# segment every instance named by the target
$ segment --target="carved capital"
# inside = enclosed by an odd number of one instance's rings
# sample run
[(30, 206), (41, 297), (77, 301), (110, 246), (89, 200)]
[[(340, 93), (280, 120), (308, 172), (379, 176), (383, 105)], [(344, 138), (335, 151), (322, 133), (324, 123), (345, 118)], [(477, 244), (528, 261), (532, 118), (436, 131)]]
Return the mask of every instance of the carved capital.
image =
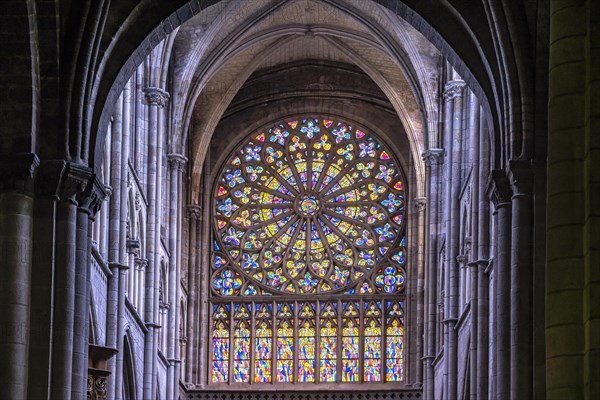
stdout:
[(168, 101), (170, 96), (168, 92), (160, 88), (156, 87), (148, 87), (143, 90), (147, 104), (151, 106), (156, 106), (160, 108), (164, 108), (168, 105)]
[(490, 177), (490, 181), (488, 185), (488, 194), (496, 209), (497, 208), (511, 202), (512, 191), (510, 186), (509, 181), (504, 170), (493, 170)]
[(438, 148), (430, 148), (422, 154), (423, 159), (427, 166), (428, 165), (437, 165), (441, 164), (445, 153), (444, 149)]
[(461, 97), (463, 93), (463, 89), (467, 86), (463, 80), (453, 80), (446, 83), (444, 88), (443, 97), (445, 102), (453, 100), (458, 97)]
[(145, 270), (148, 265), (148, 260), (143, 258), (140, 258), (136, 260), (137, 267), (138, 267), (140, 271)]
[(517, 159), (509, 161), (509, 171), (508, 175), (514, 195), (529, 195), (533, 193), (533, 182), (534, 184), (533, 175), (532, 164), (531, 160), (524, 160)]
[(184, 167), (187, 162), (187, 158), (180, 154), (172, 153), (167, 155), (168, 162), (171, 169), (177, 169), (178, 171), (182, 171)]
[(9, 156), (4, 155), (0, 156), (0, 192), (9, 191), (18, 191), (30, 193), (34, 193), (34, 183), (39, 165), (40, 161), (37, 155), (32, 153)]
[(459, 255), (456, 257), (456, 261), (463, 267), (467, 265), (466, 262), (468, 258), (466, 255)]
[(188, 217), (191, 219), (198, 220), (201, 218), (202, 214), (202, 207), (199, 205), (195, 205), (189, 204), (191, 205), (187, 205), (187, 207)]
[(418, 212), (422, 212), (425, 210), (426, 206), (426, 197), (416, 197), (414, 200), (415, 207), (417, 208)]
[(126, 246), (128, 254), (133, 254), (134, 256), (139, 257), (140, 253), (140, 245), (139, 240), (135, 239), (128, 239), (126, 242)]
[(82, 164), (72, 163), (68, 163), (65, 173), (63, 175), (59, 191), (60, 201), (65, 202), (71, 202), (77, 205), (77, 198), (87, 189), (89, 180), (92, 176), (92, 172), (90, 168)]
[(77, 201), (80, 209), (87, 213), (93, 219), (100, 209), (104, 199), (107, 197), (106, 186), (101, 183), (95, 174), (93, 174), (88, 181), (87, 186), (84, 191), (77, 195)]

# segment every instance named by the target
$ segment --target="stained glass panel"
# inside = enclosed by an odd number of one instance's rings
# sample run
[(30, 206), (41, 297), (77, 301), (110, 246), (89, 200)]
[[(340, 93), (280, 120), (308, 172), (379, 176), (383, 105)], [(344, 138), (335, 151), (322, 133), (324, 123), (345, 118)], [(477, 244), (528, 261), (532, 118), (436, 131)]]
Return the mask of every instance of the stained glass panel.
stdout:
[(246, 137), (226, 160), (215, 183), (213, 210), (214, 242), (212, 246), (210, 289), (213, 297), (211, 343), (211, 381), (215, 383), (325, 383), (396, 382), (404, 380), (404, 337), (403, 302), (408, 264), (406, 256), (405, 180), (395, 155), (378, 137), (364, 129), (334, 119), (305, 117), (292, 119), (260, 130)]
[(278, 309), (277, 316), (279, 320), (277, 331), (277, 368), (276, 373), (278, 382), (293, 382), (294, 344), (294, 334), (293, 313), (294, 309), (293, 304), (283, 303), (285, 304), (278, 304)]
[(403, 234), (405, 205), (404, 181), (398, 161), (380, 139), (365, 130), (343, 122), (317, 118), (298, 118), (263, 129), (248, 136), (226, 161), (216, 182), (214, 207), (216, 238), (219, 254), (214, 256), (213, 293), (219, 296), (252, 296), (282, 293), (372, 293), (376, 290), (385, 293), (396, 293), (403, 289), (404, 273), (400, 268), (390, 265), (389, 261)]
[(212, 335), (213, 339), (212, 344), (213, 345), (212, 364), (212, 382), (219, 383), (228, 382), (230, 333), (229, 326), (230, 305), (213, 305), (213, 328)]

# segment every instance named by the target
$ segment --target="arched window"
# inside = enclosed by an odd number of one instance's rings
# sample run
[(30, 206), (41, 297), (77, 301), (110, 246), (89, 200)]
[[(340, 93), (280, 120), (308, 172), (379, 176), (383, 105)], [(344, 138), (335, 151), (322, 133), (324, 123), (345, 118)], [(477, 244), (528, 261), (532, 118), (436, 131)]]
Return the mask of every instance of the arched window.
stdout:
[(286, 120), (255, 132), (245, 138), (224, 163), (214, 185), (213, 222), (214, 241), (211, 266), (210, 382), (214, 384), (261, 383), (288, 383), (401, 382), (404, 378), (404, 291), (406, 258), (404, 177), (395, 155), (381, 139), (363, 129), (341, 121), (317, 117), (305, 117)]

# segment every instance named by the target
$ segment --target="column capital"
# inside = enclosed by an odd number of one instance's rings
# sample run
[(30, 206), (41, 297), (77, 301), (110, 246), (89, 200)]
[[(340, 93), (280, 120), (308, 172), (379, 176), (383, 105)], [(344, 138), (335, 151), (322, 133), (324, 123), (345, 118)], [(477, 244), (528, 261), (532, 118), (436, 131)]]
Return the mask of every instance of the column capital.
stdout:
[(93, 219), (100, 209), (104, 199), (107, 197), (106, 187), (98, 178), (96, 174), (92, 174), (87, 183), (85, 190), (77, 195), (77, 201), (80, 209), (87, 213)]
[(456, 261), (463, 267), (467, 265), (466, 261), (467, 261), (468, 258), (467, 255), (461, 254), (463, 255), (459, 255), (456, 257)]
[(415, 197), (414, 201), (415, 207), (416, 207), (418, 212), (422, 212), (425, 210), (427, 201), (426, 197)]
[(508, 177), (510, 181), (514, 195), (515, 196), (524, 194), (529, 195), (533, 193), (533, 179), (532, 160), (524, 159), (514, 159), (509, 161)]
[(167, 107), (170, 96), (168, 92), (160, 88), (156, 87), (147, 87), (143, 90), (147, 104), (151, 106), (156, 106), (160, 108)]
[(0, 192), (7, 191), (18, 191), (34, 193), (34, 183), (40, 162), (39, 157), (33, 153), (20, 154), (9, 156), (3, 154), (0, 158)]
[(140, 248), (140, 244), (139, 240), (135, 239), (127, 239), (126, 242), (126, 246), (127, 252), (134, 255), (139, 257)]
[(37, 178), (44, 191), (48, 191), (45, 194), (57, 197), (62, 202), (70, 202), (77, 205), (77, 198), (87, 189), (89, 181), (93, 174), (91, 168), (85, 165), (76, 163), (68, 162), (64, 160), (59, 160), (52, 165), (51, 171), (54, 175), (51, 180), (47, 181), (44, 179), (43, 174)]
[(199, 205), (190, 204), (186, 206), (189, 218), (191, 219), (198, 220), (201, 218), (202, 214), (202, 207)]
[(182, 171), (185, 164), (187, 163), (188, 159), (184, 156), (180, 154), (174, 153), (172, 153), (167, 155), (167, 159), (170, 167), (172, 169), (177, 169), (178, 171)]
[(512, 191), (511, 186), (504, 170), (491, 170), (490, 180), (488, 184), (488, 195), (491, 201), (493, 202), (496, 209), (507, 204), (511, 202)]
[(144, 258), (138, 258), (135, 260), (136, 266), (139, 268), (137, 269), (144, 270), (148, 265), (148, 260)]
[(455, 99), (455, 98), (462, 97), (463, 91), (467, 84), (462, 80), (458, 79), (459, 80), (453, 80), (446, 83), (444, 87), (443, 95), (444, 101), (448, 102)]
[(437, 165), (441, 164), (445, 153), (444, 149), (440, 148), (431, 148), (422, 153), (422, 157), (425, 162), (426, 165)]

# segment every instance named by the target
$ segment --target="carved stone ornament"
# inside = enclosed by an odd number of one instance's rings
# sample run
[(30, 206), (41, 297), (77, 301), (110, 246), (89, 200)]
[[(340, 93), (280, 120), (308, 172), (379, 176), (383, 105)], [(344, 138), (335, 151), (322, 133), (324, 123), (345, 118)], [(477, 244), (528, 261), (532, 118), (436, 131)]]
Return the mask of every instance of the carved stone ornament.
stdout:
[(189, 218), (192, 219), (198, 220), (201, 218), (202, 214), (202, 209), (200, 205), (188, 205), (187, 208)]
[(168, 92), (160, 88), (156, 87), (148, 87), (144, 89), (144, 93), (147, 104), (156, 106), (160, 108), (164, 108), (168, 105), (168, 101), (170, 96)]
[(504, 170), (494, 170), (491, 172), (490, 181), (488, 187), (488, 194), (495, 207), (497, 208), (502, 205), (504, 205), (511, 202), (512, 191), (510, 185), (509, 181)]
[(187, 162), (187, 158), (180, 154), (173, 153), (167, 155), (168, 162), (171, 169), (177, 169), (178, 171), (182, 171), (184, 167)]
[(102, 184), (95, 174), (93, 174), (88, 181), (87, 186), (84, 191), (77, 195), (77, 200), (79, 208), (88, 213), (88, 214), (92, 220), (95, 216), (100, 209), (103, 201), (107, 196), (106, 186)]
[(444, 149), (438, 148), (430, 148), (422, 154), (423, 160), (425, 161), (426, 165), (437, 165), (441, 164), (445, 153)]
[(62, 179), (59, 191), (60, 201), (77, 203), (77, 198), (83, 200), (82, 195), (88, 186), (88, 183), (92, 176), (92, 169), (85, 165), (74, 163), (68, 163), (67, 167)]
[(454, 80), (447, 82), (444, 88), (443, 96), (445, 101), (449, 101), (462, 96), (463, 90), (466, 86), (465, 82), (462, 80)]
[(421, 212), (425, 210), (426, 204), (426, 197), (416, 197), (414, 200), (415, 207), (417, 208), (418, 212)]

